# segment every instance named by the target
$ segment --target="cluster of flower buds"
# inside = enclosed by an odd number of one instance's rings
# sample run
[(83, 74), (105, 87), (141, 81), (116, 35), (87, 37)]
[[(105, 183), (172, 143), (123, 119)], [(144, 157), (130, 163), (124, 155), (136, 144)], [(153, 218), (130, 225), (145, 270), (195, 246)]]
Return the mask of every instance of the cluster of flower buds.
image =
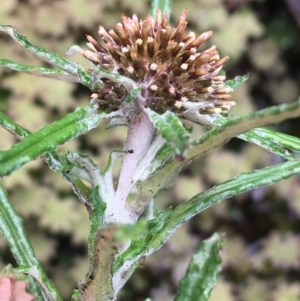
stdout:
[[(169, 110), (177, 114), (181, 113), (187, 109), (186, 103), (190, 103), (202, 114), (223, 114), (228, 112), (235, 102), (231, 100), (231, 89), (224, 84), (225, 76), (219, 74), (224, 62), (228, 60), (228, 56), (220, 58), (217, 49), (213, 46), (203, 51), (199, 51), (199, 47), (212, 35), (212, 31), (205, 32), (197, 37), (194, 32), (185, 33), (187, 22), (187, 10), (183, 10), (176, 28), (172, 27), (168, 22), (168, 14), (161, 15), (161, 10), (157, 10), (156, 19), (149, 15), (144, 21), (139, 21), (136, 15), (131, 18), (122, 15), (122, 23), (118, 23), (115, 30), (107, 31), (100, 25), (99, 33), (102, 39), (101, 44), (90, 36), (87, 36), (89, 49), (81, 52), (95, 67), (99, 65), (103, 68), (118, 73), (135, 81), (141, 89), (141, 96), (144, 101), (144, 105), (159, 113)], [(103, 79), (104, 85), (96, 90), (93, 95), (98, 101), (100, 109), (109, 110), (118, 110), (127, 96), (128, 92), (121, 84), (110, 79)]]

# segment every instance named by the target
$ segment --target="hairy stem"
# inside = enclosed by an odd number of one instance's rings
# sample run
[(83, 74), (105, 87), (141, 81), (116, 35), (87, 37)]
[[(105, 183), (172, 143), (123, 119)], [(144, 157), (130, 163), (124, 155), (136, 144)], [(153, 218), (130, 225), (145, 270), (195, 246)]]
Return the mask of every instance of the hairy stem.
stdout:
[(114, 199), (108, 203), (108, 206), (105, 213), (105, 218), (106, 222), (113, 222), (132, 223), (136, 221), (136, 214), (130, 210), (126, 208), (126, 199), (133, 185), (135, 172), (138, 164), (144, 157), (152, 142), (156, 131), (148, 116), (145, 112), (142, 111), (137, 115), (132, 116), (128, 128), (127, 140), (124, 149), (129, 153), (125, 155), (122, 161), (122, 165), (118, 185)]

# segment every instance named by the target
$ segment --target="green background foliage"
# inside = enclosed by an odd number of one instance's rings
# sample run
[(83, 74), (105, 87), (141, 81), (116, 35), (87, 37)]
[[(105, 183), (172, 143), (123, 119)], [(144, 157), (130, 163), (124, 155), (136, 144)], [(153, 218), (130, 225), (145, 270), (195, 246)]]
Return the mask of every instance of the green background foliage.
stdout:
[[(205, 211), (177, 230), (165, 246), (145, 260), (142, 267), (137, 270), (121, 293), (120, 300), (140, 300), (150, 295), (155, 300), (173, 300), (177, 283), (184, 274), (191, 256), (199, 247), (200, 242), (216, 231), (226, 233), (227, 240), (223, 253), (223, 271), (219, 282), (209, 301), (263, 300), (288, 301), (300, 300), (300, 290), (296, 282), (300, 275), (300, 251), (299, 247), (300, 201), (299, 177), (294, 177), (270, 187), (263, 187), (222, 202)], [(250, 72), (250, 79), (235, 91), (233, 97), (237, 104), (232, 113), (239, 116), (268, 106), (295, 100), (299, 94), (299, 64), (298, 59), (300, 51), (299, 28), (284, 1), (276, 3), (271, 0), (232, 0), (222, 1), (188, 0), (184, 1), (174, 0), (171, 21), (175, 24), (183, 7), (188, 9), (189, 29), (198, 34), (211, 29), (215, 32), (209, 43), (218, 46), (221, 56), (229, 55), (231, 60), (224, 66), (229, 79)], [(84, 206), (76, 199), (67, 183), (57, 174), (50, 171), (42, 158), (30, 163), (3, 180), (14, 206), (23, 218), (38, 259), (42, 262), (64, 298), (69, 297), (78, 280), (84, 277), (88, 269), (87, 250), (89, 227), (88, 215)], [(150, 10), (150, 3), (146, 1), (131, 1), (75, 0), (71, 1), (11, 0), (1, 3), (0, 17), (1, 23), (13, 26), (35, 44), (61, 55), (73, 44), (86, 45), (85, 33), (96, 37), (99, 23), (106, 28), (114, 28), (123, 13), (129, 15), (135, 14), (144, 19)], [(32, 132), (62, 117), (79, 106), (84, 107), (89, 101), (90, 91), (84, 86), (31, 76), (0, 69), (0, 109), (16, 122)], [(234, 139), (224, 147), (215, 150), (186, 168), (171, 190), (159, 194), (156, 203), (157, 209), (161, 210), (172, 204), (177, 205), (196, 194), (232, 177), (241, 172), (245, 172), (281, 162), (280, 158), (250, 144)], [(100, 126), (87, 134), (60, 147), (60, 151), (75, 150), (88, 154), (104, 169), (111, 149), (121, 149), (125, 139), (126, 129), (122, 127), (104, 130), (105, 122), (101, 122)], [(24, 51), (6, 35), (0, 35), (1, 57), (29, 65), (41, 65), (40, 61)], [(276, 129), (299, 137), (299, 120), (293, 120), (276, 127)], [(0, 269), (13, 260), (1, 236), (0, 238)], [(16, 141), (14, 137), (0, 128), (0, 150), (6, 150)], [(70, 58), (73, 62), (88, 66), (80, 56), (75, 55)], [(201, 128), (194, 126), (193, 136), (198, 137), (204, 132)], [(114, 172), (118, 175), (118, 167)]]

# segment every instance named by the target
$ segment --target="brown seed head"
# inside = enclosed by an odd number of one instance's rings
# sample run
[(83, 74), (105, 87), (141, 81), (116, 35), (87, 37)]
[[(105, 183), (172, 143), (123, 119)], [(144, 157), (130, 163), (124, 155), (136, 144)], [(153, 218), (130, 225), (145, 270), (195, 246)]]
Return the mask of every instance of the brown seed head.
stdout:
[[(227, 113), (235, 103), (229, 100), (231, 89), (224, 85), (225, 77), (218, 74), (224, 63), (229, 57), (220, 58), (217, 49), (213, 46), (203, 51), (199, 51), (199, 47), (212, 35), (212, 31), (205, 32), (197, 37), (194, 32), (184, 33), (187, 26), (187, 10), (183, 10), (176, 28), (172, 28), (168, 23), (168, 17), (165, 13), (162, 17), (161, 11), (157, 10), (156, 20), (149, 15), (144, 21), (139, 21), (135, 14), (132, 18), (122, 16), (122, 23), (116, 24), (116, 31), (112, 30), (107, 31), (100, 25), (99, 32), (102, 39), (102, 45), (90, 36), (87, 36), (89, 51), (83, 51), (83, 55), (96, 66), (98, 65), (109, 70), (114, 71), (133, 80), (142, 88), (141, 95), (145, 101), (144, 105), (160, 113), (170, 110), (176, 113), (184, 112), (183, 102), (201, 103), (199, 110), (201, 114)], [(128, 93), (123, 86), (109, 79), (104, 79), (104, 85), (96, 91), (100, 109), (118, 110)]]

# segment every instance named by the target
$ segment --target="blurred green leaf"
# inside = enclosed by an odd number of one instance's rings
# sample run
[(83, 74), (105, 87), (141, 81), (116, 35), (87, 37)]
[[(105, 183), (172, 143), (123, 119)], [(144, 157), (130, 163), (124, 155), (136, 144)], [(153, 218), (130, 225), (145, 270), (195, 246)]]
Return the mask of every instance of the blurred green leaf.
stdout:
[[(156, 213), (155, 218), (151, 220), (147, 223), (147, 227), (145, 228), (146, 232), (141, 235), (134, 237), (131, 242), (130, 247), (122, 253), (116, 257), (113, 267), (114, 274), (126, 261), (134, 259), (134, 260), (139, 261), (143, 256), (145, 250), (146, 250), (149, 243), (155, 235), (161, 232), (165, 224), (171, 216), (172, 210), (173, 209), (169, 208), (163, 212)], [(141, 225), (143, 229), (143, 225), (142, 224), (138, 226), (138, 231), (141, 232)]]
[(267, 128), (258, 128), (254, 130), (256, 134), (263, 138), (263, 139), (272, 141), (274, 144), (285, 150), (289, 150), (293, 151), (298, 152), (300, 151), (300, 139), (294, 136), (289, 135), (271, 130)]
[(8, 68), (8, 69), (16, 71), (21, 72), (40, 77), (51, 78), (64, 81), (76, 82), (80, 82), (80, 80), (76, 77), (60, 69), (54, 69), (42, 67), (32, 66), (27, 65), (18, 63), (5, 59), (0, 59), (0, 67)]
[[(287, 160), (293, 160), (295, 159), (292, 155), (289, 149), (282, 148), (277, 142), (277, 140), (275, 136), (273, 138), (269, 137), (266, 140), (263, 136), (259, 135), (260, 129), (262, 128), (257, 128), (252, 130), (251, 130), (239, 135), (238, 138), (242, 139), (242, 140), (250, 142), (255, 144), (265, 149), (270, 152), (279, 156)], [(267, 131), (269, 129), (263, 128)], [(270, 129), (270, 133), (272, 132)]]
[(193, 256), (190, 262), (185, 275), (180, 281), (178, 291), (174, 301), (207, 301), (213, 288), (215, 287), (217, 280), (219, 274), (221, 270), (221, 262), (220, 251), (222, 246), (225, 241), (220, 234), (216, 233), (209, 238), (203, 241), (200, 248)]
[(156, 13), (157, 9), (161, 9), (162, 13), (168, 13), (169, 18), (170, 18), (172, 11), (172, 0), (152, 0), (151, 3), (151, 13), (152, 17), (156, 18)]

